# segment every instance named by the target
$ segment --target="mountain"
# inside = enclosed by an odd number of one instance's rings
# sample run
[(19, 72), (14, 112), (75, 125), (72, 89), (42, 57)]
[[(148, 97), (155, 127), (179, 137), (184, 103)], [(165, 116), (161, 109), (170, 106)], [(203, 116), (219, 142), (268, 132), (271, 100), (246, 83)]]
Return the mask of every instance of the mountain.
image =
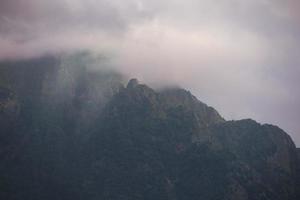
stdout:
[(136, 200), (197, 200), (201, 199), (256, 200), (299, 200), (300, 165), (299, 153), (290, 137), (281, 129), (272, 125), (260, 124), (250, 119), (235, 121), (226, 121), (215, 109), (204, 104), (189, 92), (180, 88), (169, 88), (157, 91), (132, 79), (124, 86), (125, 78), (116, 73), (104, 70), (96, 71), (84, 65), (79, 58), (65, 58), (45, 57), (40, 59), (14, 62), (1, 62), (0, 67), (0, 157), (0, 199), (13, 200), (81, 199)]

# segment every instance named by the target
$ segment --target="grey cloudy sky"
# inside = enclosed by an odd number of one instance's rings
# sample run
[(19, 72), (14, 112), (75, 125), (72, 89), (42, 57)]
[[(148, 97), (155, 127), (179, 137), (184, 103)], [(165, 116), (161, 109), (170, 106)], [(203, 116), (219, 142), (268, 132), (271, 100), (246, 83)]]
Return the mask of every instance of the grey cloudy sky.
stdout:
[(295, 0), (150, 0), (19, 0), (0, 0), (0, 59), (15, 59), (32, 57), (41, 55), (45, 53), (53, 53), (86, 49), (111, 55), (113, 66), (127, 75), (137, 77), (143, 81), (155, 87), (173, 84), (179, 85), (190, 90), (201, 100), (215, 107), (227, 119), (253, 118), (262, 123), (270, 123), (278, 125), (290, 134), (299, 147), (300, 145), (300, 79), (300, 2)]

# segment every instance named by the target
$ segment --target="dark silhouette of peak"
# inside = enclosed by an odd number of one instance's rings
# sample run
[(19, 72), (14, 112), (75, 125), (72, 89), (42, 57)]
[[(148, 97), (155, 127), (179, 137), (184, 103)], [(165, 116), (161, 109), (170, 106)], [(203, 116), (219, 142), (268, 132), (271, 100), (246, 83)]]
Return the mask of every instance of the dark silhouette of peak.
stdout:
[(128, 88), (134, 88), (139, 85), (139, 83), (137, 79), (132, 79), (128, 82), (127, 87)]

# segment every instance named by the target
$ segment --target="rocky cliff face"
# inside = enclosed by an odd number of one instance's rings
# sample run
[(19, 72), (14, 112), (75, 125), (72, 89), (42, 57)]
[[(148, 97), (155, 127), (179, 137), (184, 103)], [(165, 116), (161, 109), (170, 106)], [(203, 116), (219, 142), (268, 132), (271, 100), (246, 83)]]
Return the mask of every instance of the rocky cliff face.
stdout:
[(125, 86), (122, 85), (122, 77), (113, 73), (91, 72), (81, 65), (75, 67), (68, 62), (51, 58), (44, 58), (39, 60), (19, 63), (2, 63), (0, 69), (1, 82), (0, 87), (0, 146), (0, 198), (9, 200), (60, 199), (150, 199), (190, 200), (197, 199), (231, 199), (250, 200), (262, 199), (279, 200), (283, 199), (294, 200), (299, 199), (299, 153), (290, 137), (278, 127), (270, 125), (262, 125), (252, 120), (226, 121), (212, 108), (201, 102), (188, 91), (178, 88), (171, 88), (160, 91), (156, 91), (134, 79)]

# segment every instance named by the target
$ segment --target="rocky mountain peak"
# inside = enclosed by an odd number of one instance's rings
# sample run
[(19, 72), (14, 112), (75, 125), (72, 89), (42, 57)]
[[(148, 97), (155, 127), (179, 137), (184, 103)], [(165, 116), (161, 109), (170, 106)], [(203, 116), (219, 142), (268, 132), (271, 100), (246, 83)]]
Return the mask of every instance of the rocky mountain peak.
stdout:
[(72, 61), (62, 70), (60, 65), (53, 69), (53, 63), (46, 60), (32, 63), (19, 63), (14, 67), (4, 63), (0, 69), (0, 157), (0, 199), (10, 200), (71, 199), (77, 200), (104, 199), (130, 199), (134, 200), (145, 199), (169, 200), (180, 199), (195, 200), (199, 199), (258, 200), (266, 199), (279, 200), (298, 200), (300, 165), (295, 146), (290, 138), (282, 129), (269, 125), (262, 125), (252, 120), (227, 121), (213, 108), (200, 101), (187, 90), (178, 88), (173, 88), (157, 91), (135, 79), (131, 79), (125, 88), (118, 76), (100, 73), (92, 73), (87, 70), (74, 70)]
[(139, 85), (139, 81), (135, 78), (134, 78), (130, 80), (127, 85), (127, 88), (134, 88), (138, 86)]

